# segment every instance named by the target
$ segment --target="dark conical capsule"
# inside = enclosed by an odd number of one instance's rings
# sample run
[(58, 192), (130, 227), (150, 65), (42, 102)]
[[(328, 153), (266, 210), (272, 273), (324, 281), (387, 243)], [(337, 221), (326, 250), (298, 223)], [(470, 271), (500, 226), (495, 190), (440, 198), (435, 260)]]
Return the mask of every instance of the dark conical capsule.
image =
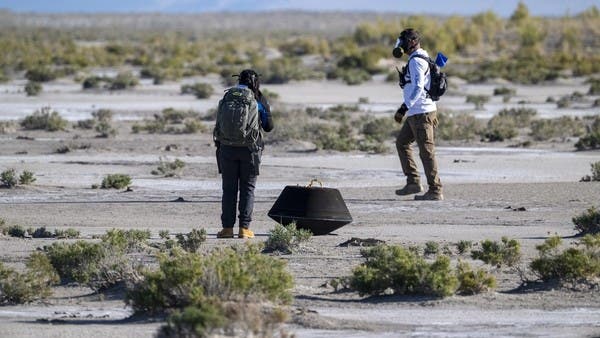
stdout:
[(268, 216), (280, 224), (285, 225), (295, 222), (298, 229), (306, 229), (311, 231), (315, 235), (322, 235), (327, 234), (347, 224), (352, 222), (352, 218), (340, 193), (337, 189), (330, 188), (314, 187), (286, 186), (268, 213)]

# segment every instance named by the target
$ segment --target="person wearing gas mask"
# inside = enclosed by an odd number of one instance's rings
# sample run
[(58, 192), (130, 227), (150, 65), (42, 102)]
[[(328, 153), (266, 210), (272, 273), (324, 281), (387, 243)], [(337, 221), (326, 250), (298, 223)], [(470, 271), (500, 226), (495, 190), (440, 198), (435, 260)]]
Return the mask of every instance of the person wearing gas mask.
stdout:
[(443, 200), (442, 187), (438, 173), (438, 168), (435, 156), (434, 135), (434, 130), (437, 126), (438, 121), (436, 115), (437, 108), (435, 103), (428, 94), (431, 80), (428, 61), (422, 57), (428, 58), (427, 52), (420, 47), (420, 32), (410, 28), (402, 31), (393, 50), (393, 57), (400, 58), (404, 54), (408, 54), (408, 60), (400, 75), (400, 85), (403, 90), (404, 102), (396, 112), (394, 118), (398, 123), (402, 123), (404, 116), (406, 116), (396, 140), (396, 145), (403, 172), (407, 179), (406, 184), (403, 188), (396, 190), (397, 195), (407, 195), (419, 193), (423, 191), (420, 181), (420, 177), (411, 147), (412, 143), (416, 141), (427, 181), (428, 189), (423, 195), (415, 195), (415, 200)]
[(213, 136), (217, 150), (217, 162), (219, 171), (222, 175), (222, 210), (221, 219), (223, 229), (217, 233), (217, 238), (234, 238), (233, 228), (236, 222), (236, 205), (239, 212), (239, 238), (253, 238), (254, 234), (249, 228), (252, 216), (254, 200), (254, 190), (259, 170), (261, 155), (264, 148), (262, 137), (262, 131), (270, 132), (273, 128), (273, 124), (269, 103), (260, 90), (259, 76), (253, 69), (244, 69), (238, 76), (238, 85), (228, 89), (218, 106), (217, 115)]

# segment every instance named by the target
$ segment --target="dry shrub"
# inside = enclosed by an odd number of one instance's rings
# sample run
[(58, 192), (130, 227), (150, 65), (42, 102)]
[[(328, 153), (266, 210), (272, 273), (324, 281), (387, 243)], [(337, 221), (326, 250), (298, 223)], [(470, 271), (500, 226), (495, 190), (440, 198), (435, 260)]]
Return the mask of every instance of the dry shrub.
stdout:
[(27, 303), (39, 299), (43, 299), (48, 297), (52, 294), (51, 287), (59, 281), (58, 275), (50, 263), (49, 259), (43, 253), (34, 252), (28, 259), (26, 265), (26, 271), (23, 273), (16, 272), (12, 269), (5, 267), (0, 261), (0, 305), (9, 304), (16, 304)]
[(20, 123), (23, 128), (27, 130), (44, 130), (53, 132), (54, 131), (65, 130), (68, 124), (67, 120), (63, 119), (57, 111), (51, 111), (51, 107), (44, 107), (39, 110), (35, 112), (31, 115), (26, 116)]

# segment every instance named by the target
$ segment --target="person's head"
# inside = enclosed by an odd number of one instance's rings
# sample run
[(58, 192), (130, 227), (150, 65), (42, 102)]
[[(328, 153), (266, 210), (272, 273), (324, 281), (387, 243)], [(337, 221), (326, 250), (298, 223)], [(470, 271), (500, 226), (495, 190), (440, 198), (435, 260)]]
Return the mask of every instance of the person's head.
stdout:
[(250, 89), (257, 95), (259, 92), (260, 83), (259, 78), (259, 74), (254, 71), (255, 70), (249, 69), (244, 69), (239, 75), (238, 79), (238, 83), (241, 85), (246, 85)]
[(404, 53), (409, 54), (411, 53), (420, 47), (420, 42), (421, 38), (419, 32), (413, 28), (409, 28), (402, 31), (399, 36), (392, 52), (393, 56), (399, 59)]

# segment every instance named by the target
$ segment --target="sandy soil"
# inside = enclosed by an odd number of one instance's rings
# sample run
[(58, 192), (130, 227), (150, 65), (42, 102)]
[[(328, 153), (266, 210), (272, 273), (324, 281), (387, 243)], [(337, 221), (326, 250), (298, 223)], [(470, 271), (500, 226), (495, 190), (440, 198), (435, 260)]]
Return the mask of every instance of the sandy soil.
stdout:
[[(600, 184), (577, 182), (590, 171), (589, 164), (600, 160), (600, 152), (573, 152), (572, 143), (543, 145), (536, 149), (509, 148), (506, 144), (489, 148), (440, 146), (438, 150), (445, 200), (441, 202), (420, 202), (393, 194), (403, 181), (396, 154), (377, 155), (307, 152), (289, 145), (271, 145), (266, 152), (258, 184), (253, 226), (257, 242), (265, 240), (274, 224), (266, 214), (285, 185), (304, 185), (314, 178), (340, 190), (355, 221), (330, 235), (314, 237), (295, 254), (282, 256), (295, 278), (293, 317), (288, 329), (301, 337), (352, 337), (449, 336), (458, 337), (533, 336), (575, 337), (600, 335), (600, 290), (573, 291), (547, 286), (537, 289), (522, 289), (516, 272), (509, 269), (492, 270), (498, 280), (498, 290), (486, 294), (433, 299), (418, 297), (362, 297), (354, 293), (337, 293), (322, 285), (332, 278), (348, 275), (361, 260), (359, 247), (337, 247), (351, 237), (376, 238), (393, 244), (421, 245), (430, 240), (451, 247), (460, 240), (498, 240), (503, 236), (517, 239), (522, 245), (524, 266), (536, 255), (535, 246), (554, 233), (564, 237), (566, 245), (575, 241), (571, 218), (600, 201)], [(208, 230), (207, 247), (229, 245), (240, 240), (218, 240), (214, 237), (220, 226), (220, 187), (210, 135), (149, 135), (128, 133), (132, 121), (162, 109), (162, 97), (192, 105), (211, 106), (214, 100), (196, 101), (171, 93), (179, 87), (143, 87), (135, 92), (107, 97), (106, 93), (86, 96), (66, 83), (55, 92), (24, 103), (20, 93), (5, 89), (0, 114), (6, 120), (27, 114), (27, 105), (71, 103), (72, 121), (89, 117), (90, 109), (111, 102), (120, 115), (117, 139), (97, 139), (92, 132), (77, 131), (54, 133), (18, 131), (1, 136), (0, 169), (33, 170), (38, 180), (31, 186), (0, 190), (0, 216), (10, 224), (57, 229), (76, 227), (86, 239), (115, 227), (151, 229), (153, 238), (158, 239), (158, 231), (187, 232), (200, 226)], [(162, 323), (128, 319), (131, 311), (117, 294), (96, 295), (84, 288), (58, 286), (53, 297), (43, 303), (0, 307), (0, 337), (81, 337), (141, 337), (150, 337)], [(275, 88), (285, 102), (297, 104), (331, 104), (355, 102), (359, 96), (369, 96), (374, 108), (395, 104), (396, 88), (378, 83), (353, 88), (327, 83), (320, 89), (309, 83), (291, 91), (291, 85)], [(0, 261), (19, 268), (32, 251), (55, 240), (0, 238)], [(124, 173), (133, 176), (132, 192), (90, 189), (108, 173)], [(159, 158), (181, 159), (187, 164), (180, 178), (159, 178), (149, 173), (158, 166)], [(531, 101), (540, 102), (551, 93), (571, 93), (581, 84), (576, 82), (540, 89), (524, 88)], [(58, 155), (55, 149), (62, 145), (87, 147)], [(326, 89), (332, 92), (333, 99), (317, 96)], [(481, 265), (455, 253), (451, 260), (463, 259)], [(138, 111), (129, 110), (139, 102), (145, 102)], [(179, 146), (173, 151), (164, 150), (170, 143)], [(181, 196), (187, 203), (171, 202)]]

